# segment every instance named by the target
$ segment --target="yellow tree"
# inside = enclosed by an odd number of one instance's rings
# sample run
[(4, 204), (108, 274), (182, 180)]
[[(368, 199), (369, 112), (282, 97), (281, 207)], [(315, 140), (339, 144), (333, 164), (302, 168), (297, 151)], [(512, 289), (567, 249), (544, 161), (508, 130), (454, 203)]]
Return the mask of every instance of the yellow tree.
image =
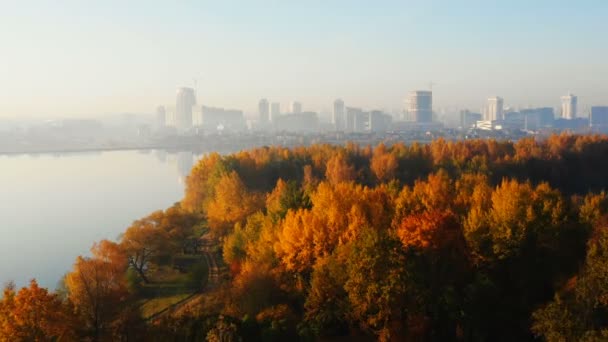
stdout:
[(391, 180), (395, 178), (398, 165), (398, 161), (396, 156), (392, 153), (387, 150), (384, 144), (379, 144), (374, 150), (372, 159), (371, 160), (370, 168), (376, 177), (380, 182), (386, 182)]
[(330, 183), (335, 184), (342, 182), (347, 182), (354, 181), (356, 177), (356, 171), (354, 167), (349, 162), (346, 154), (342, 150), (332, 156), (327, 162), (326, 169), (326, 178)]
[(233, 171), (229, 174), (225, 175), (220, 179), (215, 188), (215, 196), (209, 203), (206, 208), (206, 212), (209, 225), (217, 235), (222, 236), (226, 235), (233, 227), (235, 223), (239, 222), (243, 223), (248, 216), (262, 208), (263, 204), (263, 199), (261, 195), (249, 193), (242, 181), (237, 173)]
[(217, 153), (211, 153), (203, 158), (194, 166), (186, 180), (186, 188), (184, 198), (182, 202), (184, 209), (190, 212), (201, 212), (206, 204), (213, 196), (213, 192), (215, 185), (221, 176), (228, 171), (221, 155)]

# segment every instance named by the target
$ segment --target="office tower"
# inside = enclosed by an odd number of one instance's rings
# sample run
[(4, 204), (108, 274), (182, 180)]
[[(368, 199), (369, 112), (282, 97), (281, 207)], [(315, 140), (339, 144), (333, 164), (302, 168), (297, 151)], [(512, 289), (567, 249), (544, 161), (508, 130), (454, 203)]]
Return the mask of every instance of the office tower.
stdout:
[(575, 119), (577, 115), (577, 96), (573, 95), (574, 94), (569, 94), (561, 97), (562, 106), (562, 110), (561, 117), (564, 119)]
[(291, 103), (291, 113), (298, 114), (302, 113), (302, 104), (299, 102), (295, 101)]
[(184, 131), (190, 129), (192, 126), (193, 117), (192, 116), (193, 112), (192, 109), (196, 102), (195, 94), (194, 89), (185, 87), (177, 88), (175, 121), (176, 127), (179, 131)]
[(340, 99), (336, 99), (334, 102), (333, 112), (332, 119), (332, 123), (334, 126), (334, 128), (338, 131), (344, 130), (345, 126), (345, 114), (344, 101)]
[(504, 104), (504, 100), (500, 97), (496, 96), (494, 97), (488, 98), (487, 116), (486, 119), (488, 121), (502, 121), (504, 118), (504, 110), (503, 108)]
[(277, 102), (273, 102), (271, 105), (270, 112), (270, 120), (274, 122), (281, 114), (280, 105), (281, 104)]
[(157, 128), (160, 129), (164, 128), (166, 125), (166, 111), (164, 106), (158, 106), (156, 110), (156, 120)]
[(407, 105), (407, 111), (411, 119), (419, 123), (427, 123), (432, 122), (432, 91), (412, 91), (408, 94)]
[(261, 99), (259, 102), (259, 107), (258, 105), (259, 113), (259, 120), (260, 124), (265, 124), (269, 122), (270, 116), (270, 110), (269, 103), (267, 99)]

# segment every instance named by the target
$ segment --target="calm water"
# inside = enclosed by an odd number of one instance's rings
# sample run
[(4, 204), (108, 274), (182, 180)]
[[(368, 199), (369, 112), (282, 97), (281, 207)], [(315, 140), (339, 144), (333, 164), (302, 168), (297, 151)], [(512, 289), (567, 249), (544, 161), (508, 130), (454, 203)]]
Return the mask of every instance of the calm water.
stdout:
[(60, 279), (71, 267), (77, 255), (87, 255), (93, 242), (103, 239), (116, 239), (131, 222), (155, 210), (167, 208), (183, 197), (183, 180), (198, 157), (189, 152), (169, 153), (162, 151), (116, 151), (114, 152), (0, 156), (0, 285), (10, 280), (15, 281), (18, 286), (24, 285), (32, 278), (36, 278), (41, 285), (54, 289)]

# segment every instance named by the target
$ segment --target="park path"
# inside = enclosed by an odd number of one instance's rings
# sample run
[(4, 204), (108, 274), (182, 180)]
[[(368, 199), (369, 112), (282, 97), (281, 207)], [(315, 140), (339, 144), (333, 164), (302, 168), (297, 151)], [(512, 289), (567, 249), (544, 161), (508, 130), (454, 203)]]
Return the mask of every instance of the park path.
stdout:
[(182, 309), (186, 308), (189, 304), (193, 303), (205, 293), (205, 292), (218, 286), (222, 270), (217, 260), (218, 254), (214, 250), (217, 245), (217, 243), (211, 240), (206, 239), (202, 239), (199, 248), (197, 252), (205, 259), (208, 269), (207, 279), (204, 285), (200, 289), (189, 296), (146, 318), (146, 321), (151, 322), (158, 322), (163, 318)]

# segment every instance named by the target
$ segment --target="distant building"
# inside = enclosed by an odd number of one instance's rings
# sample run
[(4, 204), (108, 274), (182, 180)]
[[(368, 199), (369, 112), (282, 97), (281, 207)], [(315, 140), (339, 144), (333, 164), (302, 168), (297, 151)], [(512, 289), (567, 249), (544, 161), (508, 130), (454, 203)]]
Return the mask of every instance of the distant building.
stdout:
[(408, 94), (407, 105), (407, 111), (410, 118), (419, 123), (425, 123), (432, 122), (433, 115), (432, 106), (432, 91), (413, 91)]
[(504, 107), (504, 102), (503, 98), (497, 96), (495, 97), (488, 98), (488, 104), (486, 117), (486, 121), (502, 121), (504, 118), (504, 112), (503, 105)]
[(503, 120), (499, 121), (495, 121), (502, 126), (502, 128), (514, 130), (521, 130), (525, 128), (526, 120), (525, 115), (521, 112), (510, 110), (503, 112)]
[(175, 125), (178, 130), (183, 132), (192, 128), (193, 116), (193, 107), (196, 103), (196, 101), (194, 89), (190, 88), (183, 87), (177, 89), (176, 104), (175, 121)]
[(368, 113), (363, 112), (362, 108), (346, 107), (346, 120), (345, 131), (349, 133), (358, 133), (366, 131), (368, 123)]
[(270, 108), (269, 103), (267, 99), (261, 99), (259, 102), (259, 107), (258, 105), (259, 113), (259, 120), (260, 124), (264, 125), (268, 123), (270, 120)]
[(233, 131), (237, 132), (246, 130), (247, 126), (242, 111), (240, 110), (227, 109), (214, 107), (202, 106), (201, 110), (202, 114), (202, 127), (204, 131), (210, 132)]
[(295, 101), (291, 103), (291, 107), (290, 109), (292, 114), (298, 114), (302, 113), (302, 104), (299, 102)]
[(167, 126), (166, 110), (164, 106), (158, 106), (156, 110), (156, 121), (157, 129), (162, 129)]
[(274, 122), (281, 114), (280, 103), (276, 102), (273, 102), (271, 105), (270, 110), (270, 120)]
[(559, 118), (554, 121), (554, 128), (561, 130), (569, 130), (583, 132), (589, 129), (589, 118), (577, 118), (569, 119)]
[(340, 99), (336, 99), (334, 102), (332, 117), (332, 124), (333, 124), (336, 131), (341, 131), (345, 129), (345, 112), (344, 101)]
[(476, 124), (476, 128), (482, 130), (503, 130), (502, 121), (492, 120), (481, 120), (483, 121), (478, 121)]
[(523, 109), (519, 112), (523, 115), (524, 121), (524, 129), (529, 130), (536, 130), (544, 128), (549, 128), (553, 127), (555, 118), (554, 115), (554, 109), (550, 107), (543, 107), (541, 108)]
[(386, 132), (391, 125), (392, 121), (392, 116), (384, 113), (384, 112), (377, 110), (373, 110), (368, 113), (368, 122), (367, 131), (372, 132)]
[(313, 112), (303, 112), (298, 114), (292, 113), (287, 114), (279, 116), (274, 121), (275, 127), (277, 131), (296, 132), (315, 132), (318, 130), (319, 122), (317, 113)]
[(483, 119), (482, 115), (483, 114), (470, 112), (469, 110), (464, 110), (460, 111), (460, 127), (463, 129), (472, 128), (470, 127), (475, 127), (477, 121), (481, 121)]
[(561, 98), (562, 107), (561, 114), (561, 118), (566, 119), (575, 119), (577, 116), (577, 96), (576, 96), (572, 94), (567, 94), (569, 95), (563, 96)]
[(590, 123), (590, 127), (594, 129), (599, 129), (605, 132), (608, 128), (608, 106), (592, 106), (591, 109)]

